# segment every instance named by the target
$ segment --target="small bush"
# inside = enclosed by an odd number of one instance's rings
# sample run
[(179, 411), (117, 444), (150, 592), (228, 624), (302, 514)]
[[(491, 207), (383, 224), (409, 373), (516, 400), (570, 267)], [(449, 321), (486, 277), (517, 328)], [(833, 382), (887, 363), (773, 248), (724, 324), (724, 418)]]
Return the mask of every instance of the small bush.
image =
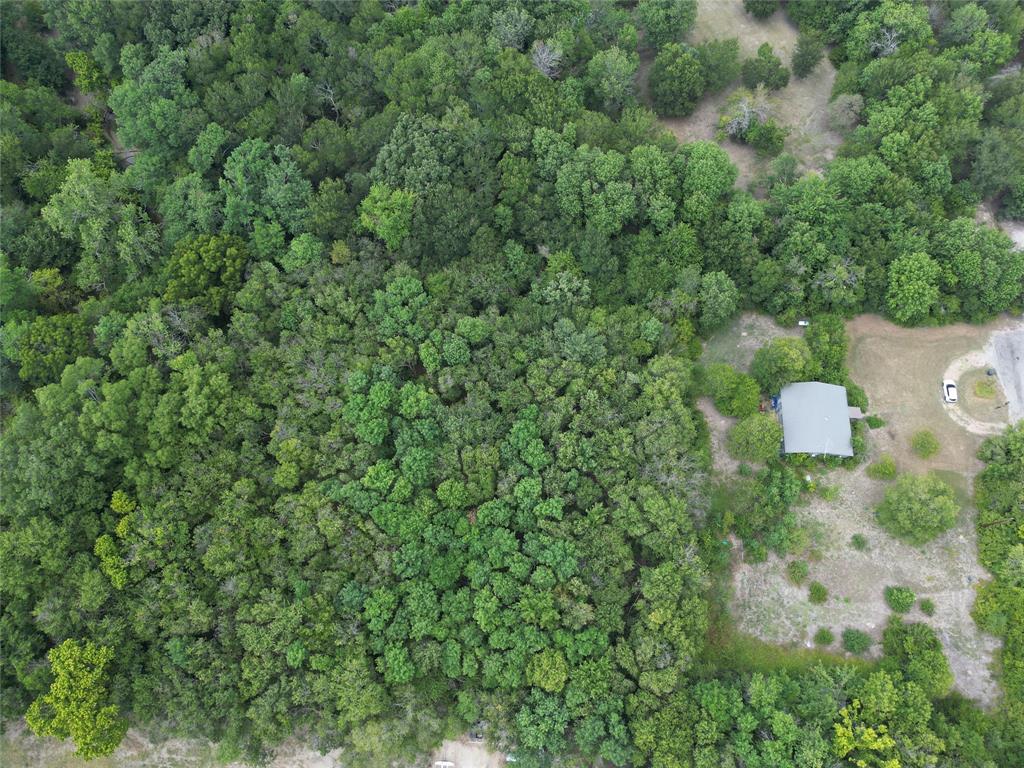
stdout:
[(791, 63), (794, 74), (799, 78), (807, 77), (816, 67), (824, 54), (824, 43), (820, 34), (812, 30), (802, 30), (799, 35), (796, 48)]
[(882, 454), (877, 461), (871, 464), (867, 469), (868, 476), (876, 480), (892, 480), (896, 475), (896, 466), (894, 458), (888, 454)]
[(868, 539), (862, 534), (858, 533), (851, 536), (850, 544), (856, 551), (866, 551), (868, 548)]
[(921, 458), (929, 458), (937, 453), (940, 448), (940, 443), (934, 434), (928, 430), (921, 430), (913, 435), (911, 443), (912, 451)]
[(833, 632), (829, 628), (823, 627), (818, 629), (813, 638), (813, 640), (816, 645), (825, 646), (831, 645), (835, 640)]
[(791, 582), (797, 585), (802, 585), (807, 578), (809, 573), (809, 566), (807, 562), (802, 560), (796, 560), (790, 562), (787, 566), (787, 575)]
[(766, 19), (775, 13), (779, 7), (779, 0), (743, 0), (744, 10), (759, 19)]
[(918, 603), (920, 609), (923, 614), (930, 617), (934, 615), (935, 609), (934, 603), (931, 599), (923, 598)]
[(866, 633), (856, 629), (848, 628), (843, 631), (842, 636), (842, 644), (845, 650), (854, 654), (862, 654), (868, 650), (872, 644), (872, 638)]
[(906, 587), (894, 586), (886, 586), (884, 592), (885, 600), (890, 609), (897, 613), (904, 614), (910, 611), (914, 604), (916, 599), (915, 593)]
[(813, 604), (824, 604), (828, 598), (828, 590), (824, 585), (816, 581), (812, 581), (809, 586), (809, 601)]
[(784, 141), (789, 131), (780, 126), (772, 120), (768, 120), (762, 123), (756, 123), (750, 126), (744, 136), (745, 142), (755, 149), (757, 155), (762, 158), (773, 157), (780, 154), (784, 146)]
[(882, 427), (886, 424), (885, 420), (880, 417), (876, 415), (868, 415), (864, 418), (866, 422), (871, 429), (877, 429)]
[(772, 46), (766, 42), (759, 47), (756, 57), (744, 61), (741, 68), (741, 78), (746, 88), (753, 89), (760, 84), (764, 84), (768, 90), (777, 90), (783, 88), (788, 84), (790, 76), (789, 70), (782, 65), (781, 59), (775, 55)]
[(825, 501), (834, 502), (838, 500), (840, 496), (840, 489), (838, 485), (822, 485), (819, 489), (819, 494)]

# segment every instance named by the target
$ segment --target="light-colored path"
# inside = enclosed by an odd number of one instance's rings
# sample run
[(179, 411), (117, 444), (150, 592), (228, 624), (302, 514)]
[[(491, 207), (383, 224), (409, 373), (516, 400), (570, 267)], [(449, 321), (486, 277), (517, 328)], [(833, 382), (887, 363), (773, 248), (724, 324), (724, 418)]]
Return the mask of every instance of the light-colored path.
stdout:
[[(970, 415), (958, 404), (943, 403), (943, 407), (948, 416), (955, 422), (969, 432), (976, 435), (987, 436), (1001, 434), (1008, 422), (990, 422), (980, 420)], [(943, 379), (958, 382), (967, 372), (981, 368), (987, 368), (993, 364), (992, 358), (989, 352), (990, 343), (985, 350), (976, 350), (957, 358), (951, 362), (944, 372)], [(969, 394), (963, 393), (964, 397)]]

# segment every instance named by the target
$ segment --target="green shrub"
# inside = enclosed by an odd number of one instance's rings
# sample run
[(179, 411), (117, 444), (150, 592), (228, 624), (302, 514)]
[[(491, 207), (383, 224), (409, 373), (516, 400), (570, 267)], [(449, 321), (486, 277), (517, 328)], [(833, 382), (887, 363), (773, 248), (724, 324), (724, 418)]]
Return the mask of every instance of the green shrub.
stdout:
[(885, 420), (880, 417), (876, 415), (868, 415), (864, 418), (866, 422), (871, 429), (877, 429), (882, 427), (886, 424)]
[(894, 458), (889, 454), (882, 454), (877, 461), (871, 464), (866, 470), (869, 477), (876, 480), (892, 480), (896, 475), (896, 464)]
[(912, 590), (905, 587), (895, 586), (887, 586), (884, 590), (884, 594), (885, 600), (890, 609), (897, 613), (903, 614), (909, 612), (915, 603), (916, 597)]
[(924, 544), (955, 524), (959, 513), (959, 506), (952, 488), (942, 480), (932, 475), (902, 475), (887, 489), (885, 497), (875, 512), (880, 525), (893, 536), (914, 545)]
[(816, 645), (825, 646), (831, 645), (835, 640), (833, 632), (829, 628), (823, 627), (818, 629), (813, 638), (813, 640)]
[(840, 496), (840, 489), (838, 485), (822, 485), (819, 489), (819, 494), (825, 501), (834, 502), (838, 500)]
[(857, 629), (847, 628), (842, 633), (842, 644), (845, 650), (854, 654), (863, 654), (870, 648), (873, 642), (870, 636), (866, 633)]
[(828, 598), (828, 590), (824, 585), (816, 581), (812, 581), (809, 586), (809, 601), (813, 604), (824, 604)]
[(919, 601), (919, 608), (923, 614), (930, 617), (934, 615), (935, 609), (934, 602), (930, 599), (924, 598)]
[(807, 562), (802, 560), (794, 560), (789, 563), (786, 569), (787, 575), (791, 582), (797, 585), (803, 584), (807, 579), (809, 572), (809, 566)]
[(851, 536), (850, 544), (856, 551), (866, 551), (869, 545), (867, 538), (862, 534), (858, 533)]
[(785, 138), (788, 134), (788, 130), (769, 119), (764, 122), (758, 122), (751, 125), (743, 136), (744, 141), (755, 149), (757, 155), (762, 158), (778, 156), (783, 150)]
[(921, 458), (929, 458), (937, 453), (941, 447), (939, 442), (935, 435), (929, 430), (921, 430), (913, 435), (911, 445), (913, 452)]

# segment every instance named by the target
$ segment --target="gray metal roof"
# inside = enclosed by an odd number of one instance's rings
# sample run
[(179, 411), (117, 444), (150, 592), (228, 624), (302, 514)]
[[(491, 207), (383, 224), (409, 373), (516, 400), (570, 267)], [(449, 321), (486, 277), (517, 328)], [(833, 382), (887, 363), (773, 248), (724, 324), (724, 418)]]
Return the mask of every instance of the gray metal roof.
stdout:
[(852, 456), (851, 429), (846, 391), (845, 387), (817, 382), (798, 382), (783, 387), (780, 393), (779, 410), (784, 436), (784, 449), (786, 453), (827, 454), (841, 456)]

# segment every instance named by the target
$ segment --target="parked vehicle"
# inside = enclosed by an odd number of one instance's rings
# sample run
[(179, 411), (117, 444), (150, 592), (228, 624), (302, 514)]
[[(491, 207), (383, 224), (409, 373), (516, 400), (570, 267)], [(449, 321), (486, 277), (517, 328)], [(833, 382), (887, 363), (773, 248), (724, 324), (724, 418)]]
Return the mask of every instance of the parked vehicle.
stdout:
[(951, 380), (944, 380), (942, 384), (942, 390), (944, 402), (949, 403), (958, 403), (958, 390), (955, 382)]

